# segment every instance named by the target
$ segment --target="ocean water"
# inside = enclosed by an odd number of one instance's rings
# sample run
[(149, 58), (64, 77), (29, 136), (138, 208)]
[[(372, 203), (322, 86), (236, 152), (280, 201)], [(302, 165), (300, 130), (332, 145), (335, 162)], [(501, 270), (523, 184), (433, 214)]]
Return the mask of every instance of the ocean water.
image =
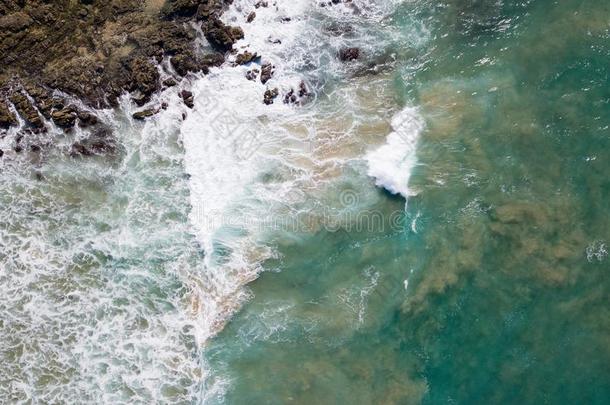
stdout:
[[(73, 158), (68, 155), (72, 141), (86, 133), (62, 134), (51, 127), (55, 146), (18, 155), (9, 151), (15, 132), (1, 138), (0, 183), (0, 403), (133, 403), (282, 404), (607, 403), (610, 396), (609, 230), (610, 194), (610, 5), (601, 1), (364, 1), (322, 7), (315, 1), (276, 1), (273, 7), (259, 8), (252, 24), (244, 23), (254, 3), (236, 0), (222, 18), (244, 27), (246, 36), (237, 47), (257, 52), (276, 69), (267, 87), (243, 77), (252, 66), (222, 66), (206, 76), (188, 76), (179, 86), (195, 93), (195, 110), (188, 110), (179, 100), (177, 87), (157, 96), (154, 102), (167, 101), (170, 107), (145, 123), (133, 122), (127, 97), (118, 110), (100, 112), (117, 137), (118, 152), (108, 157)], [(348, 45), (361, 48), (361, 60), (347, 65), (337, 61), (338, 50)], [(295, 104), (283, 104), (283, 94), (303, 84), (308, 92)], [(261, 103), (265, 90), (277, 87), (281, 94), (270, 107)]]

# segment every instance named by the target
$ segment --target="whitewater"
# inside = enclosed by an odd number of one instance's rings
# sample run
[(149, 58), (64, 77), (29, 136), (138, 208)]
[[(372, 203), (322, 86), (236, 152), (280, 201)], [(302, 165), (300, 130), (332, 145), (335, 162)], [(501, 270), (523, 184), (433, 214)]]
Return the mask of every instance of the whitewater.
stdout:
[[(238, 52), (255, 52), (260, 58), (247, 65), (233, 65), (235, 55), (206, 75), (190, 75), (175, 87), (154, 96), (151, 104), (167, 103), (168, 107), (143, 124), (131, 119), (134, 108), (126, 95), (117, 111), (97, 111), (118, 136), (120, 159), (83, 161), (67, 160), (55, 151), (31, 168), (31, 161), (3, 161), (2, 213), (0, 293), (4, 298), (0, 303), (3, 370), (0, 399), (7, 402), (161, 403), (167, 401), (220, 402), (230, 381), (209, 378), (211, 372), (203, 357), (207, 342), (216, 335), (252, 295), (247, 286), (263, 272), (265, 260), (278, 257), (272, 241), (290, 237), (292, 229), (274, 220), (306, 214), (325, 227), (319, 207), (345, 205), (345, 195), (336, 192), (345, 181), (358, 191), (358, 203), (365, 206), (374, 184), (406, 197), (412, 194), (408, 186), (409, 175), (416, 163), (416, 144), (424, 125), (416, 107), (399, 105), (393, 100), (386, 75), (396, 58), (385, 47), (397, 39), (414, 47), (424, 34), (391, 32), (384, 22), (399, 2), (354, 1), (321, 7), (316, 1), (277, 1), (257, 8), (254, 1), (234, 1), (222, 18), (227, 24), (242, 26), (246, 36), (235, 45)], [(374, 68), (365, 64), (347, 65), (337, 59), (339, 49), (357, 45)], [(271, 63), (275, 74), (266, 84), (245, 78), (248, 72)], [(73, 140), (87, 136), (79, 130), (66, 137), (53, 127), (59, 151), (65, 151)], [(188, 109), (179, 97), (183, 89), (194, 93), (194, 109)], [(266, 91), (277, 87), (279, 95), (270, 106), (262, 103)], [(295, 102), (284, 103), (285, 94), (306, 88)], [(172, 71), (168, 64), (159, 67), (163, 79)], [(254, 9), (257, 18), (245, 21)], [(199, 46), (208, 46), (202, 37)]]

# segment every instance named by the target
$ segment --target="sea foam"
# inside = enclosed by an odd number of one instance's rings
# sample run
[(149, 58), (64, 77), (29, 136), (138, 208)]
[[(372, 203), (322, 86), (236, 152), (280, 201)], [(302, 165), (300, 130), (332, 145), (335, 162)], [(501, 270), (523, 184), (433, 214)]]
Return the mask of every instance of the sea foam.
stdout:
[(407, 198), (413, 194), (408, 186), (410, 177), (413, 169), (416, 164), (416, 148), (418, 139), (424, 127), (424, 123), (416, 107), (407, 107), (393, 117), (391, 125), (393, 130), (388, 136), (384, 145), (366, 155), (369, 167), (368, 174), (375, 179), (376, 185), (384, 188), (393, 194), (399, 194)]

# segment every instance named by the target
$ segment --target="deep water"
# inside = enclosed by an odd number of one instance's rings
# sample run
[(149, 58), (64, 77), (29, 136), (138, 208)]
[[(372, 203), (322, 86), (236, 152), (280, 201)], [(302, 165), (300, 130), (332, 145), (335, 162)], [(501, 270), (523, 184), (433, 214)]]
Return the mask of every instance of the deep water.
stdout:
[(384, 226), (358, 230), (347, 221), (332, 229), (277, 235), (279, 258), (265, 263), (266, 273), (250, 285), (254, 297), (205, 350), (217, 378), (231, 379), (222, 401), (233, 404), (262, 403), (442, 404), (459, 403), (604, 404), (610, 397), (610, 308), (607, 246), (610, 241), (610, 81), (610, 4), (599, 1), (454, 1), (440, 3), (421, 1), (402, 3), (387, 22), (391, 27), (409, 31), (417, 23), (427, 29), (430, 40), (415, 51), (395, 53), (400, 57), (388, 79), (393, 84), (394, 98), (403, 104), (418, 106), (427, 124), (418, 143), (418, 162), (408, 187), (418, 193), (406, 200), (377, 189), (357, 162), (343, 170), (350, 190), (357, 190), (360, 212), (374, 210), (387, 218), (402, 212), (401, 220)]

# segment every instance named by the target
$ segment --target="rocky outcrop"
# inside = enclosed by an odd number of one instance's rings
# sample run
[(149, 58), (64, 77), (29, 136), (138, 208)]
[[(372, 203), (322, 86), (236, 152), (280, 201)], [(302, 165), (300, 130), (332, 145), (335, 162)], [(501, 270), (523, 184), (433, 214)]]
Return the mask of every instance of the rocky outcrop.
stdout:
[(194, 106), (194, 97), (192, 92), (185, 90), (184, 89), (181, 93), (181, 97), (182, 97), (184, 103), (187, 107), (192, 109)]
[(243, 65), (251, 62), (258, 58), (258, 57), (257, 53), (253, 53), (248, 51), (245, 51), (244, 53), (238, 54), (234, 62), (238, 65)]
[[(75, 97), (92, 107), (116, 107), (118, 97), (125, 92), (131, 92), (134, 102), (141, 105), (148, 102), (152, 94), (161, 88), (157, 64), (167, 57), (179, 75), (183, 76), (190, 72), (206, 72), (210, 66), (215, 66), (225, 60), (218, 54), (195, 56), (193, 41), (197, 32), (187, 23), (188, 19), (197, 20), (209, 27), (208, 35), (223, 52), (244, 35), (239, 28), (226, 26), (217, 19), (228, 0), (170, 0), (162, 1), (116, 0), (110, 1), (32, 0), (24, 1), (0, 0), (0, 91), (16, 101), (16, 109), (32, 127), (41, 128), (41, 120), (36, 118), (35, 111), (47, 119), (53, 119), (52, 114), (64, 126), (71, 126), (73, 115), (59, 112), (65, 107), (54, 107), (54, 98), (48, 89), (56, 89)], [(15, 125), (9, 109), (0, 107), (0, 125)], [(11, 85), (17, 79), (34, 102), (35, 108)], [(91, 119), (79, 119), (79, 124), (93, 125)]]
[(212, 47), (217, 50), (222, 52), (226, 52), (232, 49), (233, 46), (236, 42), (244, 37), (244, 31), (239, 27), (229, 26), (224, 24), (219, 18), (212, 18), (204, 23), (202, 26), (202, 30), (206, 38)]
[(133, 118), (137, 120), (143, 120), (154, 115), (158, 113), (159, 109), (154, 109), (150, 108), (152, 109), (147, 109), (140, 111), (137, 112), (132, 115)]
[(32, 104), (26, 95), (19, 91), (11, 93), (10, 98), (9, 98), (11, 102), (15, 107), (20, 116), (25, 120), (28, 125), (36, 129), (40, 129), (45, 128), (41, 117), (36, 109)]
[(264, 98), (263, 100), (264, 104), (268, 105), (273, 104), (274, 100), (278, 97), (280, 91), (276, 88), (273, 89), (268, 89), (264, 94)]
[(72, 128), (75, 124), (77, 117), (76, 109), (72, 106), (68, 106), (63, 108), (59, 110), (54, 110), (51, 114), (52, 119), (54, 123), (58, 126), (62, 128)]
[(14, 114), (10, 110), (6, 101), (0, 99), (0, 129), (6, 129), (12, 126), (17, 124), (17, 120)]
[(270, 63), (266, 63), (261, 66), (261, 76), (260, 78), (262, 83), (265, 84), (271, 79), (274, 73), (274, 71), (275, 67)]

